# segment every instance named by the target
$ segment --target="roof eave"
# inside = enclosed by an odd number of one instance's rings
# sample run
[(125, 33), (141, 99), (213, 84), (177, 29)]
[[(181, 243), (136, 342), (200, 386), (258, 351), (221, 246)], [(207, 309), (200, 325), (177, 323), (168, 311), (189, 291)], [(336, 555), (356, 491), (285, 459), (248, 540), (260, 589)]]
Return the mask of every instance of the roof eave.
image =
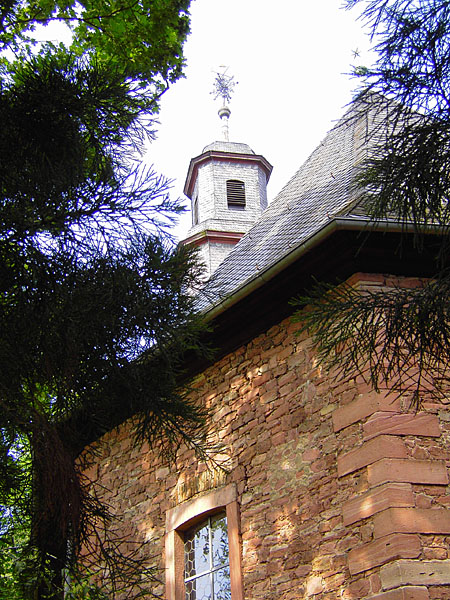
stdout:
[[(408, 223), (386, 220), (374, 222), (368, 218), (354, 217), (334, 217), (312, 235), (290, 252), (257, 276), (253, 278), (204, 313), (205, 322), (210, 322), (224, 312), (262, 286), (302, 257), (305, 254), (321, 244), (327, 238), (336, 232), (344, 230), (351, 231), (374, 231), (406, 233), (415, 231), (413, 223)], [(438, 233), (441, 228), (437, 226), (428, 226), (427, 233)]]

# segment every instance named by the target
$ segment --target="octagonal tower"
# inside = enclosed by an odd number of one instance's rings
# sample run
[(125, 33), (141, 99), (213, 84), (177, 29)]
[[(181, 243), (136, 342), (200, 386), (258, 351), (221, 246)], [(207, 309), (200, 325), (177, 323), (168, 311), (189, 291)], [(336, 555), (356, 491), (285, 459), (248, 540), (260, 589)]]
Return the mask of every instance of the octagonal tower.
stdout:
[(192, 225), (182, 244), (192, 244), (199, 247), (201, 259), (205, 265), (207, 278), (209, 278), (223, 260), (231, 251), (233, 247), (258, 219), (267, 206), (267, 187), (272, 167), (263, 156), (255, 154), (247, 144), (228, 141), (228, 118), (230, 114), (228, 107), (223, 107), (218, 111), (222, 121), (223, 140), (214, 142), (204, 148), (202, 153), (191, 160), (183, 192), (191, 199)]

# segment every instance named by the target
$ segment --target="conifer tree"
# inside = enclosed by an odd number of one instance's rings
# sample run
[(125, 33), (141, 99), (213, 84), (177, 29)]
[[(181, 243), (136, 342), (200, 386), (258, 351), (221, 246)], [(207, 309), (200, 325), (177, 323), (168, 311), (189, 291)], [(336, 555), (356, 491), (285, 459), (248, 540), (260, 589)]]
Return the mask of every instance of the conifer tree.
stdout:
[(321, 284), (309, 295), (301, 299), (302, 305), (309, 304), (310, 309), (301, 315), (305, 329), (312, 333), (322, 359), (338, 369), (344, 376), (358, 372), (370, 380), (376, 389), (386, 386), (407, 397), (417, 408), (425, 393), (447, 394), (449, 390), (450, 332), (450, 274), (449, 267), (450, 219), (450, 2), (443, 0), (348, 0), (347, 7), (362, 7), (362, 17), (369, 28), (377, 55), (374, 66), (354, 69), (361, 82), (356, 98), (367, 115), (376, 113), (383, 132), (382, 141), (374, 148), (354, 183), (373, 225), (388, 220), (399, 222), (404, 235), (413, 236), (417, 251), (430, 253), (429, 233), (439, 234), (439, 243), (430, 256), (435, 274), (422, 288), (359, 292), (350, 286)]
[[(188, 32), (188, 1), (156, 1), (110, 2), (11, 2), (3, 3), (0, 13), (0, 44), (3, 54), (0, 73), (0, 337), (0, 547), (0, 598), (62, 599), (65, 584), (67, 597), (95, 597), (95, 586), (76, 580), (88, 567), (87, 543), (97, 539), (98, 561), (108, 569), (108, 598), (113, 598), (124, 577), (130, 590), (142, 587), (151, 592), (144, 565), (120, 552), (120, 543), (103, 533), (112, 530), (108, 509), (92, 495), (83, 472), (94, 457), (84, 449), (132, 416), (134, 439), (172, 452), (180, 442), (195, 443), (206, 416), (178, 390), (183, 352), (198, 349), (198, 333), (201, 327), (186, 289), (194, 287), (199, 273), (194, 254), (174, 246), (169, 227), (183, 207), (170, 198), (168, 181), (139, 164), (138, 152), (146, 136), (151, 136), (158, 99), (168, 84), (181, 75), (183, 42)], [(32, 42), (33, 26), (57, 19), (73, 24), (72, 48)], [(83, 564), (79, 565), (79, 551), (84, 544)]]

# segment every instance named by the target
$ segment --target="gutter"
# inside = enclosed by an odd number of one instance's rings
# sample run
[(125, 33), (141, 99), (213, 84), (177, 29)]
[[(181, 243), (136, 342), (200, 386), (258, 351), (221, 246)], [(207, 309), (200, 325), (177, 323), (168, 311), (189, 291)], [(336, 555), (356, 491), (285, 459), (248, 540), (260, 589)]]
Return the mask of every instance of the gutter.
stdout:
[[(325, 239), (335, 232), (343, 230), (351, 231), (378, 230), (397, 233), (414, 231), (413, 223), (398, 222), (386, 220), (374, 222), (367, 218), (357, 218), (335, 217), (326, 224), (309, 238), (263, 272), (238, 289), (233, 293), (204, 313), (205, 322), (209, 322), (258, 289), (308, 252), (317, 246)], [(426, 233), (436, 233), (442, 230), (442, 226), (428, 226)]]

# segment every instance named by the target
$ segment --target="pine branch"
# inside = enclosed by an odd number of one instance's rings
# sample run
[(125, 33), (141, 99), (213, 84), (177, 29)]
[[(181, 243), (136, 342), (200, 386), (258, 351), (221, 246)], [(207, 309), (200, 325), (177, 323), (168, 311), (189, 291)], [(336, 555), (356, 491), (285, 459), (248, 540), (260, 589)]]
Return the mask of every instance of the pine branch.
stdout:
[(446, 273), (437, 279), (424, 284), (422, 288), (405, 289), (400, 287), (380, 290), (357, 289), (345, 283), (337, 287), (319, 283), (311, 294), (297, 299), (296, 303), (307, 307), (294, 318), (302, 324), (300, 332), (306, 332), (312, 336), (318, 350), (320, 360), (339, 372), (342, 378), (362, 374), (378, 390), (385, 386), (401, 394), (412, 395), (412, 402), (416, 407), (426, 393), (440, 396), (448, 394), (450, 379), (450, 275)]

